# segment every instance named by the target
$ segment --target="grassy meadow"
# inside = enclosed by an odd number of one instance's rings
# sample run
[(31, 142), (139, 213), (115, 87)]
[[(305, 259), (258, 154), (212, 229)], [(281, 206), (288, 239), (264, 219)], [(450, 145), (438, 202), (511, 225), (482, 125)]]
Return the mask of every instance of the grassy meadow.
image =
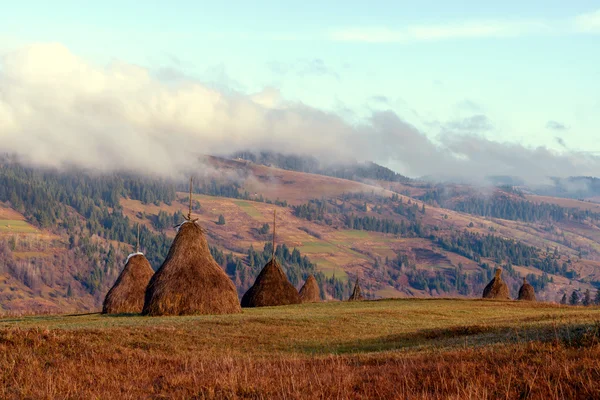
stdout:
[(133, 315), (104, 316), (98, 314), (0, 318), (0, 398), (340, 398), (600, 398), (600, 308), (569, 307), (537, 303), (442, 299), (403, 299), (346, 303), (327, 303), (244, 310), (242, 314), (218, 316), (144, 317)]
[(34, 227), (25, 221), (21, 220), (0, 220), (0, 233), (34, 233), (39, 231)]
[(251, 217), (258, 220), (263, 220), (265, 219), (261, 213), (254, 207), (253, 202), (241, 200), (234, 200), (233, 203), (239, 207)]

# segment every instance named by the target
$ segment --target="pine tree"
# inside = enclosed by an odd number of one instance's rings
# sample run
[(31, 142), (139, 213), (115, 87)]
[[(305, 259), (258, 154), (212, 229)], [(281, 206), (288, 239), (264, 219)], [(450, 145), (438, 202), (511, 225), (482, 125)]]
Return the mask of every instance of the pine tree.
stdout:
[(564, 293), (561, 299), (560, 304), (566, 305), (567, 303), (567, 297), (566, 293)]
[(596, 295), (594, 300), (594, 304), (596, 305), (600, 305), (600, 290), (597, 290)]
[(258, 232), (263, 235), (269, 233), (270, 227), (268, 223), (265, 223), (259, 230)]
[(217, 224), (220, 225), (225, 225), (226, 222), (224, 217), (221, 213), (218, 218), (218, 220)]
[(573, 305), (577, 305), (579, 302), (579, 296), (577, 292), (577, 291), (574, 290), (571, 295), (570, 298), (570, 304)]
[(591, 295), (589, 289), (586, 289), (585, 293), (584, 291), (584, 296), (582, 302), (582, 303), (584, 306), (588, 306), (591, 305)]

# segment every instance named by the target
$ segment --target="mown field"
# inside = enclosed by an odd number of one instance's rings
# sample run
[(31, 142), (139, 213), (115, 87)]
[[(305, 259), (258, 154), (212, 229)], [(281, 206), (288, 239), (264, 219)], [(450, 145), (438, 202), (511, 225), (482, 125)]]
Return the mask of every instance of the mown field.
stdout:
[(245, 310), (239, 315), (148, 318), (134, 315), (104, 316), (97, 314), (65, 316), (42, 316), (0, 319), (0, 398), (288, 398), (458, 398), (600, 398), (600, 308), (571, 307), (537, 303), (436, 299), (405, 299), (348, 303), (328, 303)]

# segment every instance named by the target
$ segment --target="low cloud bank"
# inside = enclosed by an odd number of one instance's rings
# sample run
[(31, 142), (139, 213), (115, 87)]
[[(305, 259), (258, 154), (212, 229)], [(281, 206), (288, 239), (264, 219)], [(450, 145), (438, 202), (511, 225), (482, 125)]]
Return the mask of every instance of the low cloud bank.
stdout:
[[(590, 154), (570, 152), (555, 152), (545, 147), (529, 148), (518, 144), (494, 142), (474, 134), (446, 134), (434, 141), (390, 111), (374, 113), (361, 125), (350, 125), (337, 115), (296, 103), (286, 102), (275, 88), (251, 95), (221, 91), (185, 77), (166, 80), (144, 68), (124, 63), (113, 63), (105, 67), (92, 66), (60, 44), (38, 44), (2, 56), (0, 60), (0, 152), (18, 155), (21, 160), (35, 165), (57, 167), (75, 166), (103, 171), (128, 170), (170, 177), (198, 165), (198, 156), (205, 154), (228, 154), (244, 150), (264, 150), (315, 156), (324, 162), (371, 161), (398, 166), (399, 172), (413, 177), (426, 175), (478, 180), (490, 175), (514, 175), (529, 181), (551, 176), (594, 175), (600, 171), (600, 158)], [(469, 120), (469, 126), (490, 126), (485, 116), (478, 115)]]

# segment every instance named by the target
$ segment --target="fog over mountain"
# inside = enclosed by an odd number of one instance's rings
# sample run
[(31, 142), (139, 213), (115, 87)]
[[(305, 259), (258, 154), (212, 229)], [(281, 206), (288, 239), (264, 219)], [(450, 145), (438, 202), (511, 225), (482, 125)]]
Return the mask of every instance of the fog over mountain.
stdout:
[(169, 176), (190, 168), (201, 154), (230, 154), (237, 151), (263, 150), (310, 155), (327, 162), (364, 161), (371, 160), (384, 165), (395, 165), (398, 172), (411, 177), (426, 176), (479, 180), (491, 175), (517, 176), (531, 182), (538, 182), (549, 176), (599, 175), (600, 156), (566, 149), (559, 153), (544, 146), (532, 148), (516, 143), (496, 142), (475, 134), (446, 133), (433, 139), (391, 111), (376, 111), (360, 124), (351, 124), (335, 114), (285, 100), (276, 89), (267, 88), (260, 93), (247, 94), (217, 89), (182, 75), (172, 74), (166, 79), (155, 71), (118, 61), (105, 66), (92, 65), (59, 43), (32, 45), (3, 55), (0, 61), (0, 152), (14, 154), (23, 161), (42, 166), (62, 167), (69, 166), (92, 168), (102, 171), (127, 170)]

